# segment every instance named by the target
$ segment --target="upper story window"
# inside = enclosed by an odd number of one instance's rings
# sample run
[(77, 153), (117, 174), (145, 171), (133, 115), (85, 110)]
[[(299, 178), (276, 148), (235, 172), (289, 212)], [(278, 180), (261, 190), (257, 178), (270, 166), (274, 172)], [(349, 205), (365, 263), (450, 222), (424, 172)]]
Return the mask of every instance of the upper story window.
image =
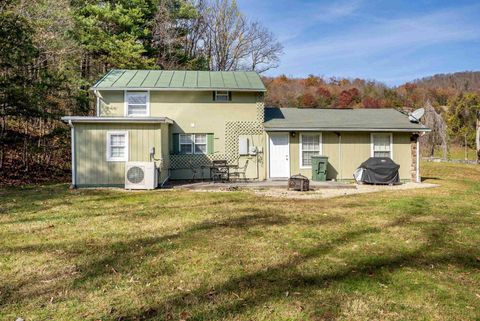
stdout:
[(231, 92), (227, 91), (214, 91), (214, 101), (224, 102), (231, 101)]
[(308, 168), (312, 166), (311, 159), (313, 155), (321, 155), (321, 134), (300, 134), (300, 143), (301, 147), (300, 149), (301, 167)]
[(179, 141), (179, 148), (180, 148), (179, 152), (182, 154), (207, 154), (207, 134), (180, 134)]
[(128, 161), (128, 133), (125, 131), (108, 131), (107, 134), (107, 161)]
[(146, 92), (126, 92), (125, 96), (126, 110), (126, 116), (133, 116), (131, 117), (140, 116), (149, 116), (149, 93), (145, 91)]
[(392, 158), (392, 134), (388, 133), (382, 134), (384, 133), (380, 134), (372, 134), (371, 137), (371, 156), (374, 157), (387, 157)]

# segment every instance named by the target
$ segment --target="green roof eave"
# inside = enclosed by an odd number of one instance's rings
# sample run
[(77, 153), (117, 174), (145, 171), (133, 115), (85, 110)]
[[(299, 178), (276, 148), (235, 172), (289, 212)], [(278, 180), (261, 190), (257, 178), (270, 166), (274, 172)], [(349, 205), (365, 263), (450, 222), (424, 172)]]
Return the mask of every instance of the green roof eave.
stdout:
[(407, 115), (393, 108), (387, 109), (336, 109), (309, 108), (265, 108), (265, 118), (264, 127), (266, 131), (338, 131), (399, 132), (427, 132), (432, 130), (422, 124), (410, 122)]
[(272, 127), (264, 126), (266, 132), (296, 131), (313, 131), (336, 132), (429, 132), (432, 130), (429, 128), (378, 128), (356, 127)]
[(251, 92), (265, 92), (266, 89), (258, 73), (251, 71), (188, 71), (156, 70), (120, 70), (112, 69), (89, 89), (93, 90), (141, 90), (164, 91), (211, 91), (218, 90)]

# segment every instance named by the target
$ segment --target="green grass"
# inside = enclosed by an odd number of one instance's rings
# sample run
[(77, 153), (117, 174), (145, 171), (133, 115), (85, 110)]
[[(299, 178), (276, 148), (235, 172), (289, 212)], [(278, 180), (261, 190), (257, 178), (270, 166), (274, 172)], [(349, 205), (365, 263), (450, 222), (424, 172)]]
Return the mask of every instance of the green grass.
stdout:
[(19, 316), (27, 320), (363, 320), (479, 320), (480, 313), (480, 166), (430, 163), (422, 165), (427, 182), (441, 184), (439, 188), (376, 193), (322, 200), (294, 200), (261, 198), (247, 192), (206, 193), (182, 191), (126, 192), (119, 190), (68, 190), (66, 185), (41, 186), (0, 190), (0, 320), (13, 320)]
[[(457, 160), (477, 160), (477, 156), (476, 151), (474, 148), (467, 148), (467, 152), (465, 155), (465, 149), (463, 146), (457, 145), (451, 145), (449, 148), (447, 156), (448, 159)], [(439, 149), (437, 149), (434, 153), (435, 158), (436, 157), (443, 158), (443, 150)]]

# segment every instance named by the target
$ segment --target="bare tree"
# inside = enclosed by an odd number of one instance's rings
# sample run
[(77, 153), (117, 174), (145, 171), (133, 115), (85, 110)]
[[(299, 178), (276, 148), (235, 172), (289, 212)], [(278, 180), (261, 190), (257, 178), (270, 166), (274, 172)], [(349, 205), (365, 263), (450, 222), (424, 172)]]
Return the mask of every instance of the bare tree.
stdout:
[(278, 67), (279, 61), (279, 55), (283, 53), (283, 47), (275, 38), (272, 32), (255, 21), (251, 26), (251, 33), (253, 38), (251, 42), (250, 55), (250, 69), (261, 73), (270, 69)]
[(428, 151), (428, 156), (432, 157), (436, 148), (441, 146), (443, 153), (443, 158), (446, 159), (447, 157), (447, 127), (446, 123), (440, 113), (438, 113), (428, 100), (425, 105), (425, 109), (424, 124), (432, 130), (426, 134), (419, 139), (423, 149)]
[(235, 0), (215, 0), (207, 5), (202, 14), (204, 17), (206, 25), (205, 34), (205, 51), (209, 59), (211, 70), (235, 70), (244, 69), (255, 70), (263, 72), (278, 65), (279, 57), (283, 49), (282, 45), (276, 40), (273, 34), (257, 22), (250, 22), (242, 13), (239, 9)]

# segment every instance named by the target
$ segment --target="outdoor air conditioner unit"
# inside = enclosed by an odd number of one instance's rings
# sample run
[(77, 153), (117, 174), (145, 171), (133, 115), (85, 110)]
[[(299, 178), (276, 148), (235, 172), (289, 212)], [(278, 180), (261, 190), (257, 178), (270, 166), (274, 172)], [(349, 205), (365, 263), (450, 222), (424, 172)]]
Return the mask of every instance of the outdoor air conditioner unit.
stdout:
[(125, 189), (155, 189), (158, 184), (157, 170), (154, 162), (127, 162), (125, 169)]

